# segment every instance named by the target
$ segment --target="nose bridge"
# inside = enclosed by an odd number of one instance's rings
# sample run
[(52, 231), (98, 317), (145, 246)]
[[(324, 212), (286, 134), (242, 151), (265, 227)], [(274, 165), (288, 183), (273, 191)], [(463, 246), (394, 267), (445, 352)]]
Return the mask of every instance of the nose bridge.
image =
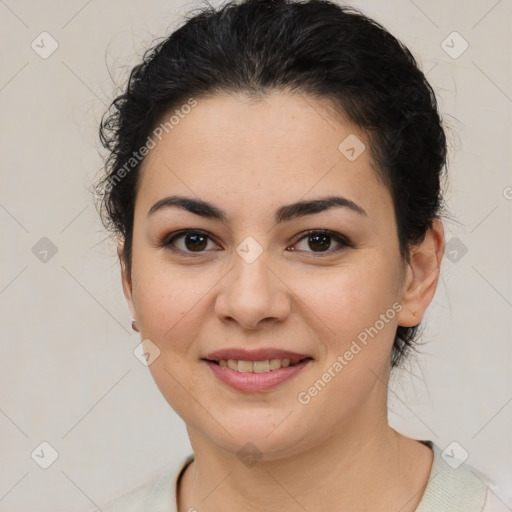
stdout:
[(275, 272), (271, 269), (272, 263), (267, 252), (254, 239), (246, 240), (238, 246), (234, 255), (232, 270), (221, 291), (220, 295), (217, 299), (216, 308), (217, 314), (224, 319), (230, 319), (235, 321), (246, 328), (255, 329), (263, 319), (274, 319), (283, 320), (288, 313), (290, 307), (284, 284), (276, 277)]

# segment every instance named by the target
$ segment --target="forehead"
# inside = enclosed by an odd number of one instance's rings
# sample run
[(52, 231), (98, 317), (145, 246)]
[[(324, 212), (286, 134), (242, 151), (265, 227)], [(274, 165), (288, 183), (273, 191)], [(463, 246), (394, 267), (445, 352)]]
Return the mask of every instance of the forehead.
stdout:
[(306, 95), (274, 93), (260, 100), (253, 100), (241, 95), (220, 95), (204, 99), (197, 98), (197, 105), (179, 117), (179, 122), (166, 132), (146, 157), (142, 165), (137, 203), (146, 213), (153, 204), (163, 197), (176, 193), (194, 195), (218, 204), (228, 204), (235, 208), (258, 204), (262, 210), (295, 200), (329, 194), (338, 193), (361, 205), (370, 215), (372, 211), (380, 215), (391, 206), (389, 193), (375, 173), (367, 141), (361, 130), (334, 111), (327, 102)]

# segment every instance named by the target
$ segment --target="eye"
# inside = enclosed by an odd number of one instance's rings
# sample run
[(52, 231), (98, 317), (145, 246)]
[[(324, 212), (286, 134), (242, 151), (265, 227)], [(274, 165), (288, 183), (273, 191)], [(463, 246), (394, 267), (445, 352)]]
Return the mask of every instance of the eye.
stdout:
[[(201, 254), (207, 251), (209, 240), (214, 246), (218, 247), (206, 232), (199, 230), (183, 230), (164, 239), (160, 246), (167, 248), (172, 251), (188, 255)], [(311, 250), (305, 249), (299, 249), (299, 251), (330, 254), (338, 252), (347, 247), (355, 247), (348, 239), (338, 233), (327, 230), (309, 230), (294, 244), (295, 246), (301, 242), (305, 242)], [(332, 239), (338, 244), (338, 248), (331, 250)], [(297, 251), (293, 247), (289, 251)]]
[[(350, 241), (338, 233), (327, 230), (309, 230), (305, 235), (301, 237), (295, 245), (303, 241), (313, 250), (309, 251), (306, 248), (306, 252), (321, 253), (325, 253), (330, 254), (338, 252), (347, 247), (353, 248), (354, 246)], [(330, 250), (332, 239), (340, 246), (336, 249)], [(291, 251), (296, 251), (292, 247)], [(303, 248), (298, 250), (304, 250)]]
[[(208, 245), (208, 241), (212, 241), (208, 234), (205, 232), (197, 230), (186, 230), (178, 233), (171, 237), (166, 239), (161, 245), (173, 251), (187, 254), (200, 253), (204, 252)], [(176, 242), (181, 239), (183, 243), (177, 244)]]

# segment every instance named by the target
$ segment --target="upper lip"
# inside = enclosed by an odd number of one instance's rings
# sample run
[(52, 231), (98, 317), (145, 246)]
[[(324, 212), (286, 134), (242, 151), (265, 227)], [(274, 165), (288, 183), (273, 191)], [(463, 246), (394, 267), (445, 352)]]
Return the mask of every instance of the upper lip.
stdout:
[(286, 350), (271, 348), (263, 348), (252, 350), (237, 348), (226, 348), (208, 354), (204, 359), (215, 361), (226, 360), (231, 359), (235, 360), (254, 361), (261, 361), (273, 359), (282, 359), (299, 360), (312, 357), (307, 354), (302, 354)]

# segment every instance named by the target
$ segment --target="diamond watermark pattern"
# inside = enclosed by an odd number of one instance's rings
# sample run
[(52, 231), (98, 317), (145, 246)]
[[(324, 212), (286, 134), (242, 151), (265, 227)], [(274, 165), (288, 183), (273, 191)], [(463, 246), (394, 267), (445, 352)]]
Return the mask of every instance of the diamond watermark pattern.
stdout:
[(446, 243), (445, 250), (445, 256), (453, 263), (457, 263), (468, 251), (468, 247), (457, 237), (453, 237)]
[(252, 443), (248, 442), (238, 451), (237, 456), (241, 460), (243, 464), (249, 468), (255, 465), (257, 461), (261, 459), (262, 455), (258, 448)]
[(236, 251), (247, 263), (251, 263), (255, 261), (259, 257), (263, 251), (262, 247), (252, 236), (247, 237), (237, 246)]
[(469, 46), (468, 42), (463, 38), (461, 34), (456, 31), (452, 31), (441, 43), (441, 48), (453, 59), (457, 59), (466, 51)]
[(43, 263), (47, 263), (57, 252), (57, 248), (53, 242), (46, 237), (42, 237), (32, 248), (32, 253)]
[(133, 352), (135, 356), (144, 366), (148, 366), (152, 364), (160, 355), (160, 351), (158, 347), (149, 339), (144, 339), (141, 343), (136, 346)]
[(349, 161), (355, 161), (365, 150), (365, 144), (354, 134), (350, 134), (339, 144), (338, 149)]
[(56, 461), (58, 457), (58, 453), (54, 447), (47, 441), (43, 441), (33, 450), (31, 454), (31, 458), (43, 469), (47, 469)]
[(59, 47), (58, 43), (47, 31), (43, 31), (32, 41), (31, 46), (32, 48), (41, 58), (46, 59), (50, 57)]
[(458, 442), (454, 441), (443, 450), (441, 454), (442, 458), (448, 465), (454, 469), (456, 469), (463, 464), (468, 457), (468, 453)]

